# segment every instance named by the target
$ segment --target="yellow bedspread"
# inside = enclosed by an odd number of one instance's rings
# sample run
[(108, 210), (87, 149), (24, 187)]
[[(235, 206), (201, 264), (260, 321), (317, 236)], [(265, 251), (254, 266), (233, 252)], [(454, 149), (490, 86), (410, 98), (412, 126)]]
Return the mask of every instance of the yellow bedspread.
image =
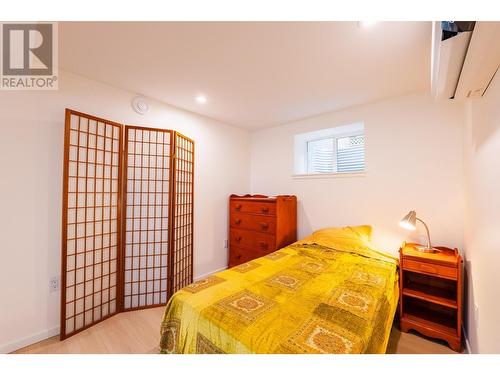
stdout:
[(398, 287), (397, 260), (370, 248), (368, 240), (357, 233), (352, 237), (347, 226), (348, 237), (335, 232), (333, 236), (316, 234), (264, 257), (212, 275), (177, 292), (167, 304), (161, 328), (160, 349), (162, 353), (385, 353), (398, 299)]

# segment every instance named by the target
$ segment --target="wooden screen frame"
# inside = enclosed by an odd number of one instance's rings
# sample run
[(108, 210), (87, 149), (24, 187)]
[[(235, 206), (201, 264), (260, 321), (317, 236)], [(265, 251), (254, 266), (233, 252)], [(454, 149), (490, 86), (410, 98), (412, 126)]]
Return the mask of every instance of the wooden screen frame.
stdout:
[[(194, 218), (194, 180), (195, 144), (193, 140), (173, 130), (125, 125), (70, 109), (65, 109), (64, 156), (63, 161), (62, 227), (61, 262), (61, 295), (60, 318), (60, 339), (63, 340), (107, 319), (121, 312), (140, 309), (164, 306), (177, 289), (173, 282), (174, 276), (175, 246), (174, 229), (176, 197), (176, 192), (177, 136), (192, 144), (191, 211), (190, 221), (191, 225), (189, 257), (190, 267), (188, 278), (190, 284), (193, 280)], [(111, 125), (119, 128), (118, 172), (117, 213), (117, 230), (116, 234), (117, 242), (116, 297), (116, 308), (114, 312), (94, 321), (90, 324), (85, 325), (85, 315), (83, 319), (83, 326), (78, 329), (74, 329), (68, 334), (66, 330), (66, 307), (68, 243), (69, 178), (71, 119), (72, 115), (92, 121)], [(127, 178), (128, 156), (126, 151), (128, 146), (127, 142), (129, 129), (146, 130), (168, 133), (170, 137), (169, 174), (168, 219), (167, 285), (166, 296), (166, 302), (157, 304), (143, 306), (124, 309), (125, 268), (125, 240), (127, 202), (126, 198), (127, 192)], [(75, 197), (78, 199), (78, 189)], [(77, 184), (79, 176), (75, 179)], [(96, 166), (97, 161), (93, 161)], [(110, 198), (112, 199), (112, 190)]]
[[(131, 311), (162, 306), (168, 301), (172, 294), (169, 281), (172, 274), (170, 266), (170, 254), (172, 254), (173, 244), (171, 235), (172, 229), (172, 223), (171, 208), (173, 203), (172, 198), (172, 184), (174, 180), (172, 170), (173, 161), (174, 157), (173, 153), (174, 131), (170, 130), (164, 129), (126, 125), (124, 129), (125, 137), (124, 135), (123, 176), (123, 200), (122, 202), (124, 215), (123, 219), (122, 232), (123, 243), (122, 250), (122, 268), (121, 272), (124, 277), (124, 281), (121, 286), (124, 298), (128, 296), (125, 291), (125, 287), (127, 283), (125, 277), (126, 250), (127, 242), (126, 237), (127, 227), (127, 208), (128, 204), (127, 197), (129, 192), (127, 187), (129, 179), (128, 173), (129, 165), (128, 161), (129, 151), (129, 130), (136, 130), (168, 134), (169, 138), (169, 151), (168, 155), (163, 154), (162, 157), (168, 157), (169, 169), (169, 176), (168, 183), (169, 187), (168, 194), (168, 215), (167, 219), (168, 223), (166, 230), (168, 231), (167, 238), (167, 258), (165, 266), (167, 271), (166, 274), (166, 299), (165, 303), (161, 303), (161, 276), (160, 279), (160, 303), (147, 304), (147, 297), (145, 297), (146, 303), (143, 305), (133, 306), (127, 307), (123, 298), (122, 311)], [(134, 143), (149, 143), (142, 140), (139, 142), (134, 137)], [(140, 292), (137, 294), (140, 301), (140, 296), (148, 294), (146, 289), (145, 294)], [(140, 182), (144, 182), (143, 175)], [(135, 187), (132, 193), (136, 194)], [(148, 176), (148, 189), (150, 180)], [(158, 183), (156, 176), (154, 182)], [(146, 277), (148, 268), (150, 267), (146, 267)], [(142, 219), (142, 212), (139, 219)], [(162, 185), (162, 194), (164, 193)], [(160, 251), (160, 257), (163, 255)], [(135, 162), (133, 167), (136, 168)], [(141, 210), (143, 205), (140, 204)], [(134, 293), (129, 296), (133, 297)], [(155, 240), (152, 244), (156, 244)], [(157, 280), (153, 279), (153, 283)], [(163, 147), (166, 147), (164, 142)], [(146, 245), (149, 245), (149, 240)], [(150, 206), (148, 201), (148, 208)], [(149, 219), (149, 212), (147, 218)], [(136, 181), (134, 177), (133, 181)]]
[[(62, 235), (61, 284), (60, 329), (60, 335), (61, 339), (67, 338), (84, 330), (116, 314), (121, 311), (121, 302), (122, 298), (120, 294), (121, 273), (120, 272), (121, 267), (119, 254), (121, 247), (121, 211), (122, 191), (120, 182), (122, 178), (120, 165), (122, 158), (122, 152), (123, 126), (118, 123), (69, 109), (65, 109), (65, 118), (64, 154), (63, 181), (62, 210)], [(96, 141), (97, 143), (98, 134), (97, 126), (99, 123), (108, 124), (119, 129), (119, 133), (118, 142), (119, 146), (118, 153), (118, 182), (117, 201), (116, 208), (117, 212), (116, 223), (117, 223), (116, 234), (117, 239), (116, 246), (117, 250), (115, 311), (107, 314), (103, 317), (101, 312), (100, 318), (96, 320), (92, 317), (92, 323), (85, 325), (85, 301), (86, 297), (85, 292), (83, 297), (84, 311), (83, 324), (81, 328), (73, 329), (68, 335), (66, 332), (66, 307), (67, 301), (66, 294), (68, 286), (67, 277), (68, 239), (68, 230), (69, 188), (69, 181), (70, 147), (75, 145), (70, 144), (71, 128), (71, 115), (79, 117), (79, 126), (78, 133), (80, 133), (80, 119), (85, 118), (88, 122), (87, 126), (89, 126), (91, 120), (96, 122)], [(97, 180), (96, 174), (97, 160), (94, 160), (94, 180)], [(85, 183), (87, 187), (88, 158), (85, 162), (87, 169), (85, 176)], [(96, 307), (94, 304), (94, 296), (95, 292), (93, 289), (92, 296), (92, 310)], [(104, 170), (105, 162), (103, 158), (103, 186), (105, 181)], [(110, 190), (110, 209), (112, 206), (112, 190)], [(89, 150), (88, 139), (90, 132), (87, 132), (87, 145), (85, 149)], [(87, 196), (85, 195), (85, 205), (83, 208), (87, 211)], [(112, 182), (112, 169), (113, 163), (111, 163), (110, 176), (109, 178)], [(86, 284), (85, 273), (86, 264), (85, 262), (83, 284)], [(77, 173), (76, 180), (77, 185), (80, 177)], [(95, 184), (94, 185), (94, 199), (96, 195)], [(96, 142), (95, 150), (97, 154), (98, 147)], [(76, 194), (76, 200), (78, 200), (78, 188)], [(75, 218), (75, 225), (78, 225), (78, 220)], [(78, 252), (75, 245), (75, 257)], [(95, 277), (93, 274), (92, 280), (94, 284)], [(78, 203), (74, 209), (78, 211)], [(76, 163), (80, 163), (79, 158), (77, 158)], [(78, 143), (77, 152), (79, 153), (79, 145)], [(75, 242), (78, 236), (75, 233)], [(86, 219), (83, 225), (87, 225)], [(96, 207), (94, 202), (94, 213)], [(104, 134), (107, 131), (105, 126)], [(112, 141), (114, 138), (112, 131)], [(75, 328), (75, 318), (73, 323)], [(111, 150), (111, 159), (113, 153)], [(104, 218), (100, 221), (104, 222)], [(86, 190), (85, 194), (89, 192)], [(104, 202), (102, 206), (104, 209)]]
[[(171, 192), (172, 203), (171, 204), (171, 225), (170, 232), (172, 236), (172, 240), (170, 241), (172, 249), (172, 255), (170, 258), (170, 266), (171, 274), (169, 278), (171, 294), (193, 282), (193, 255), (194, 233), (194, 176), (195, 144), (193, 140), (175, 131), (173, 133), (173, 148), (174, 152), (172, 160), (171, 174), (176, 177), (171, 180), (172, 185)], [(189, 242), (190, 250), (189, 269), (184, 268), (181, 272), (185, 279), (176, 280), (176, 258), (177, 252), (175, 251), (176, 221), (177, 196), (178, 198), (177, 189), (177, 164), (183, 162), (187, 162), (191, 164), (192, 170), (191, 175), (192, 177), (190, 186), (191, 212), (189, 220), (191, 225)], [(192, 161), (188, 161), (179, 157), (178, 152), (178, 141), (179, 139), (190, 144), (192, 148)], [(186, 255), (186, 251), (183, 251), (184, 255)], [(187, 274), (183, 271), (187, 270)]]

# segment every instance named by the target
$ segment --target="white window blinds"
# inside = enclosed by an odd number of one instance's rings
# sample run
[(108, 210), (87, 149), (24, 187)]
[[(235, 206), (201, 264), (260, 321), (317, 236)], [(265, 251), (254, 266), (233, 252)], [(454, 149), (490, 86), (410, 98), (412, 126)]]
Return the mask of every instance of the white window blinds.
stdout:
[(308, 153), (308, 173), (330, 173), (334, 172), (334, 158), (335, 154), (334, 145), (334, 138), (329, 138), (331, 139), (326, 139), (310, 141), (307, 143)]
[(337, 172), (355, 172), (364, 171), (365, 157), (365, 139), (364, 135), (356, 135), (354, 136), (343, 137), (337, 139)]
[(327, 139), (312, 140), (307, 142), (307, 173), (335, 173), (362, 172), (365, 168), (365, 139), (363, 134), (357, 134), (355, 135), (326, 138)]

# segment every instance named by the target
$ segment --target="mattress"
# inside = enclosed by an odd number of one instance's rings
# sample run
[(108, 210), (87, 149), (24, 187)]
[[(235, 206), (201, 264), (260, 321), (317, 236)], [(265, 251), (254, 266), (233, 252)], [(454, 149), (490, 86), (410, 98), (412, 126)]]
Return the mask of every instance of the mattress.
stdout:
[(398, 299), (397, 259), (375, 250), (362, 238), (343, 238), (338, 236), (331, 238), (313, 236), (265, 256), (199, 280), (174, 294), (167, 304), (161, 326), (160, 352), (165, 353), (234, 353), (385, 353)]

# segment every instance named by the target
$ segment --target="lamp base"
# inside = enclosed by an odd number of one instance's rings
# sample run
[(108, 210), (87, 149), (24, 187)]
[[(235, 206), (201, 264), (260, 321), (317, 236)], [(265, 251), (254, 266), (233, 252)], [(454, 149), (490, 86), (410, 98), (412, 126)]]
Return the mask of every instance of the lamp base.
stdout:
[(415, 247), (418, 251), (426, 253), (432, 253), (439, 252), (440, 250), (436, 248), (430, 248), (426, 246), (417, 246)]

